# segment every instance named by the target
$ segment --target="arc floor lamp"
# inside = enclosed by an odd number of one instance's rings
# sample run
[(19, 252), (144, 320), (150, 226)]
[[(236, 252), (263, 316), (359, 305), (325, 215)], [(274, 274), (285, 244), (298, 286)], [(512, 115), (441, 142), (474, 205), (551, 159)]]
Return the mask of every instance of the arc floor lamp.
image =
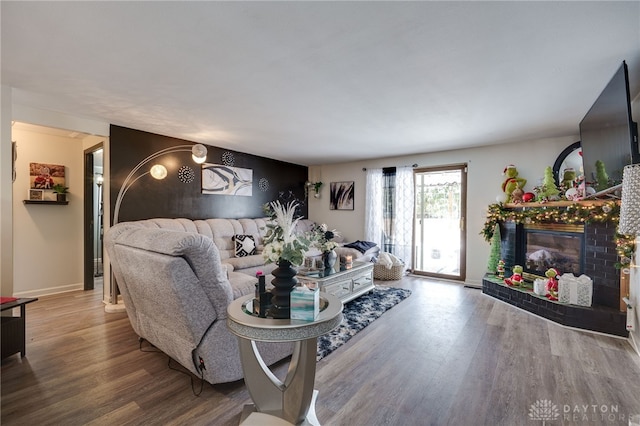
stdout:
[[(164, 155), (172, 153), (183, 152), (191, 152), (193, 161), (198, 164), (202, 164), (206, 161), (207, 153), (207, 148), (201, 144), (187, 144), (166, 148), (158, 151), (148, 156), (139, 162), (129, 173), (123, 182), (116, 198), (113, 214), (113, 225), (117, 224), (119, 219), (119, 211), (124, 197), (131, 186), (141, 178), (147, 175), (159, 180), (164, 179), (167, 175), (167, 170), (165, 166), (161, 164), (154, 164), (149, 170), (139, 173), (144, 166)], [(122, 310), (124, 307), (119, 307), (117, 302), (118, 292), (117, 283), (111, 272), (110, 277), (110, 303), (106, 308), (106, 312), (114, 312)]]

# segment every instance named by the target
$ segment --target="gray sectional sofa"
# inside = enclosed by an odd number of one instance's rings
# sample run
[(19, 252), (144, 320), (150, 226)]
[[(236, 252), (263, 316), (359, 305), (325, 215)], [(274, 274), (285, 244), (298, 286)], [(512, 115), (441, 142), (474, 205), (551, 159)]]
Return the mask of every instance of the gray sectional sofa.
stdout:
[[(256, 235), (258, 245), (264, 232), (260, 229), (265, 219), (220, 219), (200, 220), (178, 219), (151, 219), (134, 222), (123, 222), (111, 227), (105, 236), (105, 245), (118, 286), (124, 300), (128, 317), (135, 332), (196, 375), (212, 384), (235, 381), (243, 377), (236, 336), (229, 332), (226, 325), (227, 307), (231, 301), (243, 295), (253, 293), (255, 289), (255, 270), (262, 269), (266, 273), (275, 268), (275, 265), (258, 264), (262, 256), (258, 255), (241, 261), (233, 256), (231, 234)], [(292, 354), (293, 345), (282, 343), (258, 343), (264, 361), (271, 364)]]
[[(226, 325), (227, 307), (232, 300), (255, 291), (256, 273), (260, 269), (267, 277), (267, 284), (274, 278), (270, 275), (276, 264), (265, 264), (261, 253), (268, 218), (244, 219), (211, 219), (201, 220), (156, 218), (138, 221), (120, 223), (110, 228), (105, 237), (105, 245), (114, 275), (123, 298), (130, 321), (135, 332), (198, 376), (213, 384), (238, 380), (243, 377), (236, 337), (229, 332)], [(292, 354), (293, 344), (259, 343), (264, 361), (271, 364)], [(249, 236), (256, 249), (256, 254), (237, 256), (236, 240), (238, 236)], [(362, 253), (350, 248), (338, 248), (338, 255), (352, 254), (354, 260), (363, 259)], [(296, 232), (308, 232), (315, 223), (309, 220), (300, 220)]]

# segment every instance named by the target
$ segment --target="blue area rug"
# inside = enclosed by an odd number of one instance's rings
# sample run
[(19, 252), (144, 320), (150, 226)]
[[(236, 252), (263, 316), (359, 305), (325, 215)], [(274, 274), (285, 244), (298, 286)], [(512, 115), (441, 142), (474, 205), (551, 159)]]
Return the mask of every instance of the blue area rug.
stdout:
[(411, 290), (389, 287), (381, 287), (379, 286), (370, 292), (356, 299), (345, 304), (343, 310), (343, 321), (338, 327), (329, 333), (318, 338), (318, 345), (317, 360), (320, 360), (345, 343), (352, 337), (382, 315), (385, 312), (411, 295)]

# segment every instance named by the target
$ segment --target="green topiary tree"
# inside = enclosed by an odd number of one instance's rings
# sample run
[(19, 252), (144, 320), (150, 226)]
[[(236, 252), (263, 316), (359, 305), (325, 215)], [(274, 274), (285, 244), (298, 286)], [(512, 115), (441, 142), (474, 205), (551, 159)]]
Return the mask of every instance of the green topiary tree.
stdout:
[(496, 224), (494, 230), (493, 235), (490, 242), (491, 248), (487, 268), (488, 272), (492, 274), (496, 274), (498, 263), (501, 257), (501, 238), (500, 229), (498, 224)]
[(553, 171), (552, 167), (548, 166), (545, 170), (543, 181), (541, 187), (536, 188), (537, 198), (538, 201), (545, 201), (558, 200), (560, 192), (556, 185), (555, 180), (553, 175)]
[(607, 173), (605, 164), (601, 160), (597, 160), (595, 164), (596, 168), (596, 178), (597, 184), (596, 191), (602, 191), (608, 188), (610, 183), (608, 173)]

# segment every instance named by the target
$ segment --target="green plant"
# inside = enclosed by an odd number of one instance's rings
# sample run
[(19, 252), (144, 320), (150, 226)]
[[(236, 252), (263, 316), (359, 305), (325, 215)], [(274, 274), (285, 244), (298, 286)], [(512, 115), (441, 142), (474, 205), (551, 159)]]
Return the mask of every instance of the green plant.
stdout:
[(69, 188), (64, 186), (63, 184), (54, 184), (52, 188), (55, 193), (60, 194), (65, 194), (67, 193)]

